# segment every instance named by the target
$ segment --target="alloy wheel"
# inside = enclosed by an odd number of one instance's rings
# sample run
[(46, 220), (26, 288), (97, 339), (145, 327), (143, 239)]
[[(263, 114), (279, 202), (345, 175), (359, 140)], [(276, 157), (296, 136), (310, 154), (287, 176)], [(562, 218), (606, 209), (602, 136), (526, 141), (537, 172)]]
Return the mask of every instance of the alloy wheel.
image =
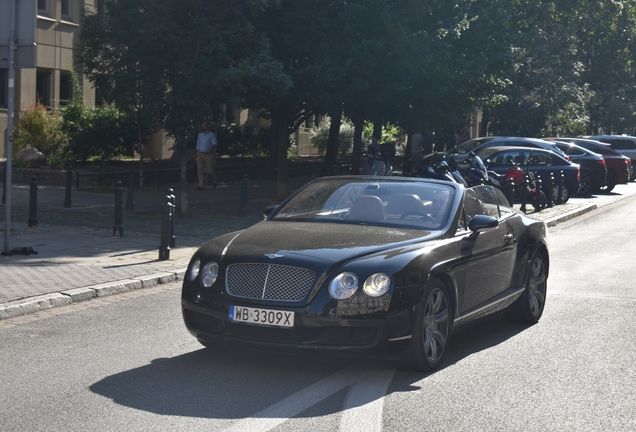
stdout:
[(547, 282), (545, 265), (541, 256), (536, 256), (531, 266), (528, 282), (528, 296), (530, 311), (534, 317), (539, 316), (542, 312), (545, 300)]
[(425, 305), (422, 327), (422, 341), (425, 354), (429, 362), (434, 363), (438, 362), (441, 358), (444, 352), (447, 343), (450, 324), (450, 315), (448, 307), (448, 300), (444, 291), (439, 288), (435, 288), (429, 295)]

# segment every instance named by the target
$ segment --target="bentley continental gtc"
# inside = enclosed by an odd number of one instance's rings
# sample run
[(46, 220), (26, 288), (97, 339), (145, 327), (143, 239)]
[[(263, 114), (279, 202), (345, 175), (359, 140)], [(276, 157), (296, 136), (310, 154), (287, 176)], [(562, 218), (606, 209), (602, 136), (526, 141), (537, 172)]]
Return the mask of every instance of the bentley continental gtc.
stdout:
[(266, 219), (247, 229), (211, 239), (196, 251), (188, 266), (182, 289), (182, 313), (188, 331), (206, 347), (232, 346), (345, 356), (388, 356), (404, 369), (427, 372), (438, 368), (442, 362), (452, 334), (469, 324), (501, 312), (507, 320), (533, 325), (538, 322), (544, 310), (549, 264), (546, 224), (513, 209), (500, 189), (485, 185), (466, 188), (458, 184), (422, 178), (345, 176), (312, 180), (279, 205), (266, 209)]

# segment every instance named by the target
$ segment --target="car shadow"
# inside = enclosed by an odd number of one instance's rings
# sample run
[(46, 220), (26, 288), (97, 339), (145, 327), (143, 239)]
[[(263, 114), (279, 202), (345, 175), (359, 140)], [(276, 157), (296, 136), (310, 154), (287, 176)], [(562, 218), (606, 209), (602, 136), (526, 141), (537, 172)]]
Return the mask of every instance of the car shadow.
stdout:
[[(292, 403), (297, 395), (310, 388), (318, 395), (314, 405), (318, 405), (320, 401), (347, 396), (343, 390), (378, 373), (394, 383), (389, 387), (391, 392), (417, 391), (430, 374), (399, 371), (394, 377), (394, 369), (388, 360), (331, 359), (322, 357), (289, 355), (271, 352), (258, 352), (232, 348), (210, 349), (198, 350), (171, 358), (157, 358), (149, 364), (108, 376), (90, 386), (91, 391), (120, 405), (157, 414), (220, 419), (242, 419), (258, 414), (263, 417), (270, 417), (267, 408), (277, 403)], [(501, 318), (497, 317), (453, 335), (448, 348), (443, 368), (450, 366), (475, 353), (500, 344), (520, 333), (527, 327), (508, 323)], [(343, 404), (333, 402), (320, 404), (321, 415), (340, 412)], [(315, 409), (301, 411), (296, 416), (316, 416)], [(386, 394), (383, 389), (375, 398), (380, 398)], [(327, 394), (325, 389), (330, 386), (333, 391)]]

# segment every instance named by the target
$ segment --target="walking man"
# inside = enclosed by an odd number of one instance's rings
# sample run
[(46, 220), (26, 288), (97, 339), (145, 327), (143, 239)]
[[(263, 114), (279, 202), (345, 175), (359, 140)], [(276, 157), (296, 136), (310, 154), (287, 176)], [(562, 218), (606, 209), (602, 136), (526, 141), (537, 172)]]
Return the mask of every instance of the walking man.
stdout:
[(204, 185), (208, 185), (211, 177), (213, 189), (215, 189), (217, 184), (215, 171), (216, 157), (216, 152), (217, 140), (215, 135), (210, 129), (210, 123), (208, 120), (204, 120), (202, 124), (202, 130), (198, 136), (195, 152), (195, 156), (197, 164), (198, 184), (197, 190), (204, 190)]

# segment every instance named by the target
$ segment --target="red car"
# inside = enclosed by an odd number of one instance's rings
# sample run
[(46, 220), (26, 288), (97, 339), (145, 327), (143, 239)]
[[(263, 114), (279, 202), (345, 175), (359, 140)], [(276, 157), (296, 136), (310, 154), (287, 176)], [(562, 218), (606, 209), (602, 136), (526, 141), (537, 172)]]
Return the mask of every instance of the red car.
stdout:
[(559, 141), (572, 143), (602, 155), (605, 160), (607, 171), (607, 181), (605, 187), (601, 189), (607, 193), (611, 192), (617, 184), (627, 184), (629, 180), (632, 167), (630, 159), (612, 149), (610, 145), (602, 142), (588, 139), (578, 138), (543, 138), (549, 141)]

